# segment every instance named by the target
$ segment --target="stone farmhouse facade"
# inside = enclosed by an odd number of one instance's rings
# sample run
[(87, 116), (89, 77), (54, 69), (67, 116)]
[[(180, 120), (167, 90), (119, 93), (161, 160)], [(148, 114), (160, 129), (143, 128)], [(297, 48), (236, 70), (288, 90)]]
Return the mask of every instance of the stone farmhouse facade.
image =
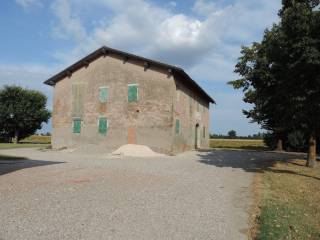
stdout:
[(155, 151), (163, 153), (172, 154), (197, 148), (207, 148), (209, 143), (209, 107), (214, 101), (205, 91), (180, 68), (107, 47), (102, 47), (44, 82), (54, 88), (54, 94), (52, 120), (52, 148), (60, 148), (64, 147), (73, 148), (89, 145), (97, 146), (108, 151), (112, 151), (125, 144), (135, 144), (146, 145)]

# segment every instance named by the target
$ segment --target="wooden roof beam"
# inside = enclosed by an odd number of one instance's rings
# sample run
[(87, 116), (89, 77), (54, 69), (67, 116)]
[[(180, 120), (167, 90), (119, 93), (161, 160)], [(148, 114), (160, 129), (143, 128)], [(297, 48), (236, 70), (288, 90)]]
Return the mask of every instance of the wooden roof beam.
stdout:
[(144, 71), (147, 71), (148, 68), (150, 68), (150, 63), (148, 62), (144, 62)]

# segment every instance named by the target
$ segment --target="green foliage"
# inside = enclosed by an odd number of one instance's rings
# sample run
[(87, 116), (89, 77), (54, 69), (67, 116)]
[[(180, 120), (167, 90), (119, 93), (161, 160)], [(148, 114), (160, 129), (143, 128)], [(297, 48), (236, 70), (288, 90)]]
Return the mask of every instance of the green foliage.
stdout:
[(308, 141), (306, 140), (308, 140), (304, 133), (301, 131), (295, 131), (288, 134), (288, 145), (290, 149), (290, 150), (299, 151), (304, 151), (306, 150), (308, 145), (307, 146)]
[(277, 145), (277, 135), (273, 132), (269, 132), (264, 135), (264, 142), (268, 148), (272, 150), (276, 149)]
[(43, 122), (47, 123), (51, 115), (49, 111), (46, 108), (47, 97), (38, 91), (25, 89), (17, 86), (4, 86), (0, 91), (0, 136), (3, 138), (7, 139), (7, 140), (16, 136), (20, 139), (27, 137), (35, 133), (39, 129), (40, 129)]
[(232, 138), (236, 138), (237, 136), (237, 134), (235, 130), (230, 130), (228, 133), (228, 137), (232, 139)]
[[(235, 139), (244, 139), (255, 140), (259, 140), (263, 139), (264, 135), (264, 133), (258, 133), (256, 134), (244, 136), (236, 136)], [(210, 134), (210, 138), (213, 139), (227, 139), (229, 136), (222, 134)]]
[[(239, 74), (242, 78), (229, 83), (236, 89), (242, 89), (244, 93), (244, 102), (252, 104), (253, 108), (248, 111), (243, 111), (246, 116), (261, 125), (265, 129), (274, 133), (276, 138), (283, 138), (288, 137), (288, 133), (297, 131), (298, 130), (302, 132), (308, 137), (312, 135), (318, 136), (320, 129), (320, 114), (314, 114), (320, 112), (320, 33), (319, 29), (320, 23), (320, 13), (315, 6), (319, 6), (319, 1), (295, 0), (283, 0), (283, 7), (280, 11), (279, 15), (281, 18), (280, 24), (276, 24), (269, 30), (265, 31), (263, 39), (260, 43), (254, 43), (249, 47), (242, 47), (241, 55), (235, 68), (235, 72)], [(266, 136), (267, 141), (270, 146), (274, 143)]]

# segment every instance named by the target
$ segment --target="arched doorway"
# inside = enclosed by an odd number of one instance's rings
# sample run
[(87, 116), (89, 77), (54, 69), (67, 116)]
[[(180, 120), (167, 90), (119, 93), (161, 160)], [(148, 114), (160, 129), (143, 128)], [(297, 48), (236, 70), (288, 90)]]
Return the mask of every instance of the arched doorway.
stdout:
[(200, 130), (198, 122), (195, 127), (195, 149), (199, 149), (200, 147)]

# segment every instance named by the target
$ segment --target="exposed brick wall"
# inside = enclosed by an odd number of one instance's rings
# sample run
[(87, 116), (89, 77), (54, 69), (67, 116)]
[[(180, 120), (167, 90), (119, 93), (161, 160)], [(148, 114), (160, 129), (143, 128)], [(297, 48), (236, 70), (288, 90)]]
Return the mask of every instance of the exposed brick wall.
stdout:
[[(52, 143), (54, 148), (67, 147), (78, 147), (88, 144), (95, 144), (108, 152), (128, 143), (147, 145), (156, 151), (168, 153), (185, 151), (194, 148), (195, 127), (198, 122), (202, 134), (202, 126), (206, 127), (206, 137), (201, 139), (200, 147), (208, 147), (209, 118), (208, 103), (184, 85), (183, 79), (176, 79), (163, 69), (157, 69), (152, 66), (148, 69), (144, 69), (143, 63), (129, 60), (125, 61), (114, 54), (105, 57), (101, 57), (67, 77), (57, 83), (54, 88), (53, 125)], [(72, 129), (73, 119), (78, 113), (74, 113), (74, 98), (72, 92), (72, 88), (76, 83), (84, 87), (84, 92), (79, 95), (83, 99), (83, 103), (79, 111), (82, 122), (80, 134), (73, 134)], [(138, 102), (127, 102), (127, 84), (138, 84), (139, 98)], [(98, 133), (98, 117), (106, 117), (108, 121), (108, 132), (105, 136)], [(108, 101), (104, 103), (99, 102), (99, 88), (103, 86), (108, 86)], [(181, 122), (181, 135), (176, 136), (174, 122), (177, 117)], [(203, 112), (197, 113), (197, 101), (205, 108)], [(180, 95), (177, 97), (177, 90)]]

